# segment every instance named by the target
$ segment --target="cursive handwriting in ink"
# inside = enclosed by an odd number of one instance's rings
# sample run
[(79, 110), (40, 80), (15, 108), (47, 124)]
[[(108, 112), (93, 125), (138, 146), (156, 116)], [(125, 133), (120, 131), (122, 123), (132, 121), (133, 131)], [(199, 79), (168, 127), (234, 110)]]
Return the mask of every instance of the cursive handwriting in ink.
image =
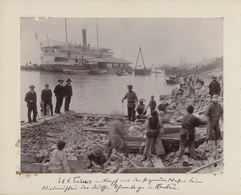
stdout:
[(197, 178), (194, 179), (193, 176), (189, 181), (189, 182), (194, 183), (202, 183), (202, 181), (197, 180)]
[(118, 180), (119, 179), (113, 180), (108, 179), (110, 178), (106, 178), (102, 180), (103, 183), (107, 183), (105, 182), (110, 183), (111, 183), (111, 186), (113, 186), (117, 184)]
[(156, 184), (155, 189), (167, 189), (174, 190), (178, 190), (178, 188), (176, 188), (176, 184), (173, 183), (165, 185), (164, 186), (161, 182), (160, 184)]
[(121, 185), (115, 184), (114, 187), (114, 189), (116, 189), (115, 193), (116, 192), (117, 192), (121, 189), (127, 189), (136, 190), (137, 194), (141, 189), (143, 189), (145, 188), (141, 186), (137, 186), (136, 188), (135, 184), (131, 186), (124, 186), (120, 184)]
[(77, 177), (73, 177), (73, 183), (76, 184), (91, 184), (92, 182), (92, 180), (85, 180), (80, 177), (81, 176), (75, 176)]

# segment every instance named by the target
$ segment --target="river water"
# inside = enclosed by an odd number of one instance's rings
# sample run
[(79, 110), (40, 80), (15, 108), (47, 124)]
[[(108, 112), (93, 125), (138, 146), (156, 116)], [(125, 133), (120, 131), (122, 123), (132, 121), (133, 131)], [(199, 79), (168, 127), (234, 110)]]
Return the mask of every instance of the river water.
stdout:
[[(154, 95), (158, 106), (159, 102), (159, 95), (163, 95), (170, 94), (171, 91), (176, 85), (165, 85), (165, 75), (163, 74), (144, 76), (126, 75), (128, 76), (106, 75), (71, 75), (63, 73), (40, 71), (21, 71), (21, 120), (27, 121), (27, 106), (24, 100), (25, 95), (29, 90), (29, 85), (35, 85), (35, 90), (37, 94), (37, 106), (38, 112), (41, 116), (40, 109), (40, 100), (41, 91), (45, 88), (45, 84), (49, 83), (49, 88), (53, 91), (58, 79), (62, 79), (66, 81), (69, 77), (72, 81), (73, 94), (70, 106), (70, 110), (78, 112), (100, 114), (123, 114), (121, 113), (127, 114), (127, 103), (125, 99), (123, 107), (121, 100), (127, 92), (127, 84), (133, 84), (133, 91), (135, 91), (138, 97), (138, 99), (143, 98), (147, 100), (146, 104), (147, 106), (151, 95)], [(56, 100), (53, 93), (53, 105), (55, 109)], [(64, 102), (61, 108), (61, 112), (64, 112)]]

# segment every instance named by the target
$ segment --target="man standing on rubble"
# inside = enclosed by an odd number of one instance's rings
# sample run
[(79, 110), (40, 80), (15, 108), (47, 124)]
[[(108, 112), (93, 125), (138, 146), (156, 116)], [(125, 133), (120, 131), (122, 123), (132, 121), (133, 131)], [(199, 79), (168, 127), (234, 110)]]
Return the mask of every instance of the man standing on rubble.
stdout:
[(32, 123), (31, 114), (32, 110), (33, 112), (33, 122), (38, 122), (36, 121), (37, 113), (37, 106), (36, 104), (37, 100), (37, 96), (35, 91), (34, 90), (35, 86), (33, 85), (32, 85), (28, 88), (30, 88), (30, 90), (27, 94), (26, 92), (25, 99), (26, 103), (27, 101), (28, 113), (28, 122), (31, 123)]
[[(209, 117), (207, 129), (206, 138), (207, 141), (213, 139), (214, 136), (215, 144), (216, 146), (217, 144), (217, 140), (221, 139), (221, 133), (219, 125), (219, 121), (220, 117), (223, 117), (223, 110), (222, 106), (218, 103), (218, 97), (217, 95), (213, 95), (212, 98), (212, 102), (207, 108), (204, 114)], [(213, 137), (213, 131), (215, 132)]]
[(71, 96), (73, 95), (72, 87), (70, 83), (72, 82), (69, 78), (66, 82), (68, 83), (64, 86), (65, 100), (65, 111), (69, 111), (69, 105), (71, 100)]
[(131, 85), (126, 86), (128, 87), (128, 91), (126, 95), (123, 97), (122, 101), (123, 103), (126, 98), (127, 100), (128, 116), (130, 122), (132, 118), (133, 123), (135, 120), (135, 109), (136, 103), (138, 100), (136, 93), (133, 90), (132, 92), (133, 86)]
[(49, 84), (46, 84), (45, 87), (45, 89), (43, 89), (41, 95), (41, 99), (43, 103), (43, 107), (44, 115), (47, 115), (47, 105), (51, 106), (50, 107), (51, 112), (51, 116), (53, 116), (53, 111), (52, 96), (52, 92), (49, 88)]
[(191, 105), (190, 104), (187, 108), (187, 115), (184, 116), (181, 124), (182, 128), (180, 134), (181, 134), (180, 141), (180, 150), (179, 157), (181, 160), (183, 155), (186, 147), (189, 146), (190, 156), (190, 157), (194, 159), (196, 158), (195, 145), (195, 127), (197, 127), (206, 123), (204, 122), (203, 122), (198, 118), (193, 115), (194, 109), (195, 108)]
[(61, 114), (60, 110), (63, 102), (64, 94), (64, 88), (62, 84), (64, 81), (65, 80), (60, 79), (58, 80), (59, 84), (55, 86), (54, 92), (56, 97), (56, 102), (55, 113)]
[(217, 77), (215, 76), (213, 76), (213, 81), (210, 83), (209, 88), (209, 93), (211, 96), (216, 95), (220, 95), (221, 89), (220, 83), (217, 81)]

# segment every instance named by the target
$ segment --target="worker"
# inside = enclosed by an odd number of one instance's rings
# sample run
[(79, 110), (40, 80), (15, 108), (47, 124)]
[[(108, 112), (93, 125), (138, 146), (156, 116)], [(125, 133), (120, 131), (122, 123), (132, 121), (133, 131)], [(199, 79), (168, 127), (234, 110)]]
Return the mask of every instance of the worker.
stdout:
[[(213, 139), (214, 136), (215, 144), (216, 146), (217, 144), (217, 140), (222, 139), (221, 134), (219, 123), (219, 121), (220, 117), (223, 121), (223, 110), (222, 106), (218, 103), (218, 97), (217, 95), (213, 95), (211, 101), (212, 99), (212, 102), (207, 108), (204, 113), (207, 117), (209, 117), (207, 129), (206, 138), (207, 141)], [(213, 131), (215, 132), (213, 137)]]
[(148, 106), (150, 107), (150, 115), (156, 108), (156, 100), (155, 102), (154, 97), (152, 94), (151, 99)]
[(144, 159), (141, 160), (144, 161), (151, 156), (153, 148), (154, 146), (157, 156), (160, 156), (165, 154), (165, 152), (160, 135), (164, 132), (162, 131), (164, 131), (162, 122), (158, 119), (158, 115), (157, 111), (153, 111), (151, 114), (151, 117), (148, 118), (145, 124), (147, 129), (147, 133), (146, 134), (147, 138), (145, 144), (145, 146), (143, 154), (145, 156)]
[(105, 162), (106, 163), (108, 159), (106, 155), (105, 156), (104, 151), (105, 147), (104, 149), (101, 145), (96, 144), (98, 145), (95, 145), (92, 149), (87, 155), (87, 157), (90, 163), (87, 167), (89, 169), (93, 167), (93, 163), (92, 163), (93, 161), (96, 165), (103, 166)]
[(50, 165), (48, 169), (48, 172), (55, 173), (63, 173), (68, 171), (67, 161), (67, 157), (65, 152), (64, 149), (64, 148), (66, 144), (64, 141), (58, 141), (57, 145), (57, 149), (56, 149), (50, 153)]
[(133, 87), (132, 85), (128, 85), (128, 87), (127, 85), (128, 91), (124, 97), (123, 96), (122, 102), (124, 102), (124, 99), (127, 99), (128, 116), (129, 121), (131, 121), (131, 118), (134, 123), (135, 119), (135, 109), (136, 103), (138, 100), (136, 93), (133, 90), (132, 92)]
[(137, 109), (136, 109), (139, 115), (138, 117), (145, 115), (146, 115), (147, 111), (146, 105), (144, 104), (142, 100), (141, 100), (137, 107)]
[(49, 90), (49, 84), (46, 84), (45, 87), (45, 89), (43, 89), (41, 95), (41, 99), (43, 103), (43, 107), (44, 115), (47, 115), (47, 105), (49, 105), (51, 112), (51, 116), (53, 116), (53, 111), (52, 96), (52, 92), (50, 88)]
[[(28, 114), (27, 112), (28, 119), (28, 123), (37, 122), (36, 118), (37, 116), (37, 103), (36, 105), (37, 100), (37, 96), (35, 91), (34, 90), (35, 86), (34, 85), (30, 85), (30, 90), (27, 94), (26, 92), (25, 99), (26, 103), (27, 101)], [(33, 110), (33, 121), (31, 118), (31, 113)]]
[(64, 95), (64, 89), (63, 84), (64, 80), (60, 79), (58, 80), (59, 84), (55, 86), (54, 92), (56, 97), (56, 102), (55, 113), (61, 114), (61, 112), (60, 112), (63, 101)]
[(217, 81), (217, 77), (215, 76), (213, 76), (213, 81), (210, 83), (209, 88), (209, 93), (211, 96), (216, 95), (220, 95), (221, 89), (220, 83)]
[(71, 100), (71, 96), (73, 96), (73, 92), (72, 87), (70, 83), (72, 82), (69, 78), (66, 82), (68, 83), (64, 86), (65, 101), (65, 111), (69, 111), (69, 105)]
[(198, 118), (193, 115), (194, 109), (195, 108), (191, 105), (187, 107), (187, 114), (184, 116), (181, 124), (182, 128), (180, 134), (180, 149), (179, 158), (182, 159), (186, 146), (189, 146), (190, 157), (194, 159), (196, 159), (195, 144), (195, 127), (197, 127), (206, 123), (204, 122), (203, 122)]
[(117, 120), (110, 122), (110, 124), (109, 125), (111, 130), (110, 131), (108, 136), (109, 138), (109, 140), (107, 144), (108, 156), (109, 159), (112, 154), (113, 149), (115, 149), (120, 152), (123, 152), (127, 157), (128, 155), (126, 151), (125, 144), (125, 138), (127, 135), (127, 133), (124, 127), (123, 123), (118, 120)]

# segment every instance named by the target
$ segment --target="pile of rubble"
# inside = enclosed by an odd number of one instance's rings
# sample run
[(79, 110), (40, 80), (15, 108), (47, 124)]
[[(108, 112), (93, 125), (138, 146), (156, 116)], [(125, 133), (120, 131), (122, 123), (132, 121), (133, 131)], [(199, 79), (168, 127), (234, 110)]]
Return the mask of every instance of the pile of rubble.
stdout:
[[(117, 116), (86, 114), (71, 112), (66, 115), (61, 115), (40, 125), (40, 126), (24, 128), (21, 129), (21, 153), (29, 153), (35, 156), (35, 162), (42, 163), (49, 161), (50, 152), (56, 148), (56, 144), (58, 140), (64, 140), (66, 143), (65, 149), (68, 159), (77, 160), (78, 156), (86, 156), (93, 146), (97, 144), (105, 145), (108, 141), (108, 132), (101, 131), (97, 132), (87, 130), (90, 129), (104, 130), (109, 129), (108, 122), (116, 118), (123, 121), (123, 117)], [(222, 72), (218, 69), (198, 76), (204, 80), (206, 86), (203, 86), (202, 89), (196, 89), (194, 94), (188, 97), (188, 88), (185, 89), (182, 100), (172, 103), (168, 108), (168, 120), (164, 121), (173, 125), (180, 125), (183, 116), (185, 115), (187, 106), (191, 104), (195, 107), (195, 112), (200, 112), (204, 110), (210, 102), (207, 85), (211, 82), (211, 75), (221, 76)], [(166, 154), (161, 157), (164, 167), (180, 167), (184, 165), (187, 166), (199, 167), (207, 164), (215, 160), (222, 158), (223, 148), (222, 139), (217, 146), (211, 145), (205, 142), (196, 149), (197, 159), (193, 160), (186, 158), (186, 164), (180, 164), (180, 161), (175, 161), (179, 151), (166, 151)], [(110, 160), (102, 167), (94, 165), (92, 172), (115, 173), (121, 168), (140, 167), (155, 167), (152, 158), (144, 161), (140, 161), (145, 157), (140, 154), (131, 154), (131, 152), (127, 158), (125, 155), (114, 150)], [(125, 121), (124, 125), (127, 131), (129, 137), (143, 137), (145, 128), (144, 124), (144, 120), (137, 120), (136, 122), (132, 123)], [(201, 127), (196, 129), (204, 138), (206, 131), (206, 127)], [(184, 162), (185, 160), (185, 156), (190, 152), (186, 148), (184, 156)], [(220, 103), (223, 104), (222, 99), (220, 99)], [(222, 124), (220, 124), (221, 132), (222, 130)], [(153, 158), (157, 158), (156, 157), (153, 153)]]

